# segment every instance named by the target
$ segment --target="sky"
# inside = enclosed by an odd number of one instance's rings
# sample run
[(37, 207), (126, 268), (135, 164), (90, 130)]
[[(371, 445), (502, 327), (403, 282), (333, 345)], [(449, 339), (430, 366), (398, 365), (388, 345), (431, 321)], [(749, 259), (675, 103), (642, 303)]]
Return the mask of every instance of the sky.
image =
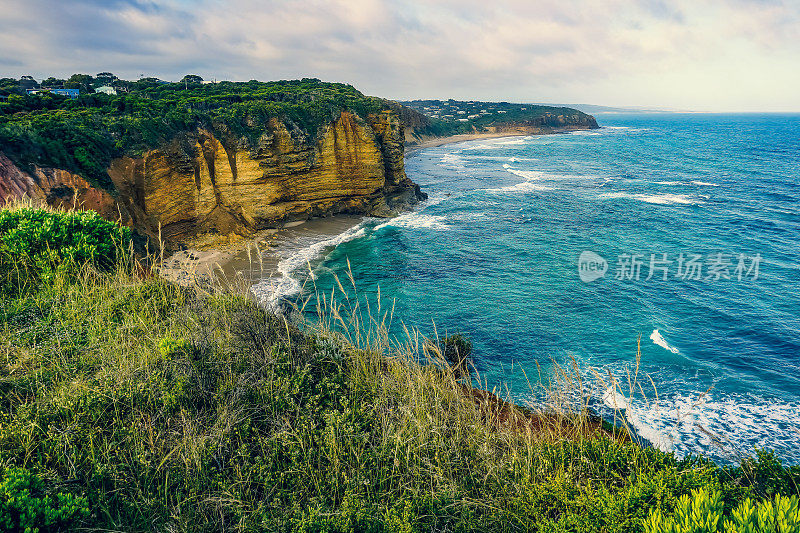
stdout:
[(396, 99), (437, 98), (523, 102), (577, 103), (700, 111), (800, 111), (800, 0), (370, 0), (301, 1), (297, 0), (0, 0), (0, 76), (65, 77), (76, 72), (92, 74), (108, 70), (127, 80), (143, 75), (178, 81), (187, 72), (218, 80), (269, 80), (308, 77), (350, 83), (366, 94)]

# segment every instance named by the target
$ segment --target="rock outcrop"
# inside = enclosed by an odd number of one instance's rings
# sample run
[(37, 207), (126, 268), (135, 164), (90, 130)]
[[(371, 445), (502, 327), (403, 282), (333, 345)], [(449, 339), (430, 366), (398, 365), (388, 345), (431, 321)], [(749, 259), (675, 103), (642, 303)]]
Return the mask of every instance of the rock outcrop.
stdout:
[(555, 133), (578, 130), (597, 129), (599, 126), (593, 116), (577, 112), (571, 113), (547, 113), (529, 120), (498, 122), (486, 128), (490, 133), (507, 133), (538, 134)]
[(30, 173), (23, 172), (0, 153), (0, 201), (25, 197), (53, 206), (95, 209), (107, 218), (119, 219), (147, 236), (160, 235), (168, 243), (185, 242), (202, 233), (247, 233), (293, 220), (344, 213), (388, 216), (424, 197), (417, 186), (406, 177), (404, 167), (404, 133), (402, 124), (395, 113), (387, 111), (362, 118), (352, 112), (345, 111), (320, 130), (313, 141), (299, 128), (290, 129), (281, 121), (273, 118), (257, 140), (240, 138), (228, 132), (214, 134), (202, 129), (177, 136), (168, 144), (135, 157), (113, 159), (107, 173), (117, 190), (109, 191), (93, 187), (79, 176), (57, 169), (36, 168)]

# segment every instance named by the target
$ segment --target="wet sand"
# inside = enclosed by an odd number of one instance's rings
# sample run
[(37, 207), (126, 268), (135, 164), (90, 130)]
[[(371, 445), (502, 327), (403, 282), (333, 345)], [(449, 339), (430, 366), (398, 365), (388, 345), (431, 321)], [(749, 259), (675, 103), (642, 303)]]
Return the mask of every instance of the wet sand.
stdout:
[(184, 285), (215, 280), (246, 292), (251, 285), (276, 275), (283, 276), (279, 271), (280, 262), (293, 256), (309, 246), (335, 237), (356, 226), (364, 220), (362, 216), (346, 215), (339, 215), (331, 217), (286, 223), (282, 228), (263, 230), (250, 238), (223, 245), (215, 249), (189, 249), (175, 253), (164, 261), (162, 274), (172, 280)]
[(405, 155), (408, 156), (421, 149), (436, 147), (448, 144), (469, 141), (473, 140), (490, 139), (509, 137), (524, 137), (534, 134), (529, 134), (517, 132), (510, 132), (506, 133), (494, 133), (472, 134), (463, 134), (444, 137), (433, 138), (425, 140), (420, 143), (412, 145), (407, 145), (405, 149)]
[[(331, 217), (289, 222), (279, 228), (263, 230), (248, 238), (209, 237), (196, 247), (177, 252), (164, 260), (161, 270), (162, 275), (182, 285), (215, 281), (245, 293), (255, 284), (268, 279), (286, 278), (287, 273), (280, 270), (281, 261), (295, 262), (314, 259), (314, 257), (303, 257), (296, 255), (316, 244), (337, 237), (362, 222), (364, 217), (352, 215), (339, 215)], [(482, 134), (465, 134), (431, 139), (406, 147), (405, 156), (409, 157), (418, 150), (472, 140), (526, 136), (522, 133), (486, 133)]]

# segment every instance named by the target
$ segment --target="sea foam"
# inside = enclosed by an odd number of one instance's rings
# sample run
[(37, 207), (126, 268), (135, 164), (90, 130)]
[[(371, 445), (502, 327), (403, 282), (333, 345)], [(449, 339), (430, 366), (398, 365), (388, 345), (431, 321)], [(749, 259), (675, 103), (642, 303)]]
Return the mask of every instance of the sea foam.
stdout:
[(702, 204), (702, 201), (687, 195), (673, 194), (644, 194), (619, 192), (601, 194), (599, 197), (609, 199), (631, 199), (653, 204), (666, 205), (674, 204), (685, 205)]
[(655, 344), (671, 352), (676, 354), (680, 352), (679, 349), (668, 344), (657, 328), (651, 333), (650, 338), (653, 342)]
[[(800, 404), (783, 402), (773, 399), (748, 396), (716, 396), (700, 394), (696, 395), (681, 395), (633, 405), (626, 413), (626, 417), (639, 434), (661, 450), (676, 453), (679, 457), (690, 454), (722, 456), (734, 462), (743, 454), (750, 455), (756, 447), (776, 450), (782, 457), (795, 462), (800, 461), (800, 449), (793, 445), (800, 434), (800, 419), (797, 415)], [(742, 443), (747, 443), (743, 449)]]
[(293, 275), (300, 269), (321, 256), (324, 252), (341, 244), (358, 238), (365, 235), (365, 222), (355, 226), (336, 236), (318, 241), (298, 249), (291, 250), (278, 262), (276, 275), (255, 284), (250, 289), (259, 302), (269, 309), (279, 311), (283, 300), (300, 292), (303, 284)]
[(463, 158), (456, 153), (445, 153), (440, 160), (440, 163), (444, 166), (456, 170), (462, 170), (466, 168), (463, 161)]
[(445, 223), (445, 216), (437, 215), (430, 215), (418, 212), (408, 212), (393, 218), (374, 227), (375, 232), (386, 227), (418, 228), (435, 229), (444, 229), (449, 226)]

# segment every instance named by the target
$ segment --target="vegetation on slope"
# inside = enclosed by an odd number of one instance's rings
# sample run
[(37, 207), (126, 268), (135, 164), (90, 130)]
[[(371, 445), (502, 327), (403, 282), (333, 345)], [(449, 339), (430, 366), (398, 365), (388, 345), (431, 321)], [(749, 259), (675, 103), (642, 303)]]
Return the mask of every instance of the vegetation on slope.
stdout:
[(418, 135), (443, 136), (488, 131), (492, 127), (509, 127), (522, 126), (544, 128), (563, 128), (567, 126), (580, 126), (586, 128), (598, 127), (593, 116), (572, 108), (502, 102), (459, 101), (451, 99), (446, 101), (438, 100), (417, 100), (400, 102), (408, 112), (415, 112), (421, 115), (415, 122), (414, 132)]
[[(356, 299), (341, 294), (319, 323), (297, 325), (266, 312), (245, 296), (203, 288), (182, 288), (155, 276), (138, 276), (131, 263), (118, 260), (111, 269), (90, 253), (85, 264), (51, 269), (50, 263), (32, 263), (42, 280), (0, 294), (0, 527), (10, 531), (57, 531), (80, 528), (109, 531), (719, 531), (704, 525), (718, 516), (734, 521), (733, 510), (756, 505), (755, 515), (773, 516), (797, 500), (779, 499), (775, 510), (767, 510), (764, 501), (797, 495), (800, 469), (784, 467), (768, 453), (737, 468), (720, 468), (696, 457), (683, 460), (592, 428), (583, 413), (554, 412), (532, 425), (530, 414), (510, 406), (496, 410), (476, 397), (437, 353), (449, 348), (427, 350), (434, 358), (425, 360), (417, 342), (390, 343), (378, 317), (367, 337), (350, 328), (360, 316)], [(1, 229), (0, 273), (5, 276), (41, 249), (56, 250), (59, 257), (79, 258), (62, 248), (76, 245), (40, 232), (25, 245), (31, 251), (11, 249), (15, 227), (9, 223)], [(96, 219), (86, 220), (78, 244), (105, 233), (108, 239), (125, 241), (126, 235)], [(20, 226), (43, 217), (66, 220), (73, 215), (18, 209), (2, 216)], [(785, 529), (770, 526), (752, 531), (796, 531), (800, 524), (788, 511), (783, 514)], [(698, 508), (684, 529), (681, 512)]]
[(344, 109), (352, 110), (361, 116), (381, 110), (384, 106), (380, 99), (365, 96), (350, 85), (322, 82), (316, 79), (267, 82), (224, 82), (203, 85), (197, 78), (178, 83), (160, 83), (149, 78), (137, 82), (119, 82), (121, 92), (116, 95), (82, 92), (78, 99), (47, 93), (26, 96), (12, 94), (0, 102), (0, 150), (21, 168), (28, 170), (34, 165), (65, 169), (74, 172), (107, 189), (114, 190), (106, 171), (111, 160), (122, 155), (134, 155), (164, 145), (181, 133), (193, 131), (200, 127), (210, 130), (220, 139), (234, 143), (243, 138), (254, 144), (271, 118), (279, 118), (296, 135), (313, 138), (321, 125), (333, 119)]

